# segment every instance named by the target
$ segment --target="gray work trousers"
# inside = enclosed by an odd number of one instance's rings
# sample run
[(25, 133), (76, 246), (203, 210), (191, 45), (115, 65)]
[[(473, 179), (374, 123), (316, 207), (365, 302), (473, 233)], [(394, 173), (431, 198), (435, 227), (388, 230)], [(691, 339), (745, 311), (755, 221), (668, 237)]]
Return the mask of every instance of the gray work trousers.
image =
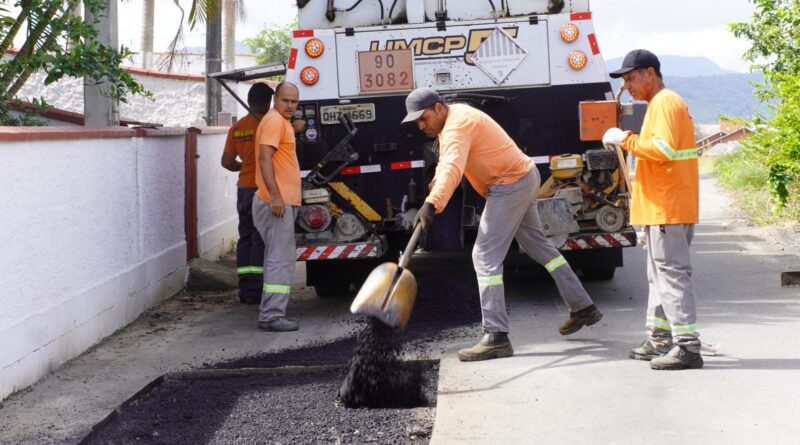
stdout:
[(647, 254), (647, 274), (649, 286), (647, 317), (646, 324), (651, 340), (658, 345), (674, 344), (684, 346), (696, 353), (700, 347), (699, 335), (696, 330), (696, 301), (692, 283), (692, 269), (689, 249), (693, 236), (694, 224), (667, 224), (664, 225), (645, 226), (645, 238)]
[(565, 301), (570, 311), (574, 312), (591, 305), (592, 301), (577, 277), (564, 258), (550, 242), (543, 231), (536, 200), (540, 184), (540, 177), (538, 171), (535, 167), (527, 175), (513, 184), (495, 185), (489, 187), (484, 211), (482, 214), (477, 237), (472, 254), (473, 263), (478, 280), (484, 332), (509, 332), (509, 325), (505, 302), (503, 280), (503, 261), (514, 238), (531, 258), (545, 267), (554, 279), (560, 294)]
[(292, 284), (296, 257), (296, 248), (294, 226), (298, 208), (286, 205), (283, 217), (279, 218), (271, 214), (271, 206), (256, 196), (253, 200), (253, 217), (254, 223), (264, 242), (265, 247), (264, 256), (264, 264), (263, 285), (259, 318), (259, 322), (268, 322), (280, 317), (285, 317)]

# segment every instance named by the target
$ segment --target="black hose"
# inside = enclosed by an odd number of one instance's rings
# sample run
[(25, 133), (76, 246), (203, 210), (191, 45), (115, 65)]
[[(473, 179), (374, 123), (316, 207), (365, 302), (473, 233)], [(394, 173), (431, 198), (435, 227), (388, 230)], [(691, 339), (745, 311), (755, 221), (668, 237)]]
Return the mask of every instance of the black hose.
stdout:
[(492, 0), (489, 0), (489, 2), (491, 6), (491, 11), (493, 15), (496, 11), (496, 8)]
[(394, 9), (397, 3), (397, 0), (394, 0), (390, 9), (388, 18), (389, 22), (391, 22)]

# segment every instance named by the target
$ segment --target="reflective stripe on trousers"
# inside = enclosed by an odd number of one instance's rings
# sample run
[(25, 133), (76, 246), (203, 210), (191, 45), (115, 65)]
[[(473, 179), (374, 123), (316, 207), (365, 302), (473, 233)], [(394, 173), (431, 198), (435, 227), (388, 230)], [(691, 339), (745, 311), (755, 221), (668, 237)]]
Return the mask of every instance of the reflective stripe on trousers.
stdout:
[(538, 170), (534, 167), (530, 173), (515, 183), (490, 186), (488, 190), (485, 209), (482, 214), (477, 237), (472, 254), (473, 263), (478, 279), (484, 332), (509, 332), (510, 328), (505, 303), (503, 278), (503, 261), (513, 240), (516, 239), (526, 254), (539, 263), (546, 266), (552, 275), (562, 297), (571, 311), (577, 311), (592, 304), (591, 300), (575, 274), (557, 250), (549, 241), (543, 231), (536, 202), (540, 181)]
[(646, 324), (652, 338), (662, 340), (671, 336), (674, 344), (685, 346), (696, 350), (700, 345), (699, 335), (696, 329), (696, 304), (692, 281), (692, 270), (689, 249), (693, 236), (694, 226), (689, 224), (668, 224), (645, 227), (647, 258), (647, 271), (649, 288), (647, 317)]
[(296, 248), (294, 230), (294, 223), (297, 213), (297, 208), (292, 206), (286, 206), (284, 215), (281, 219), (271, 214), (271, 206), (259, 198), (255, 198), (253, 202), (253, 211), (254, 221), (265, 244), (263, 283), (259, 321), (267, 322), (279, 317), (285, 317), (290, 293), (296, 259)]
[(237, 210), (239, 218), (238, 229), (239, 237), (236, 248), (236, 256), (240, 298), (257, 301), (260, 297), (262, 292), (263, 261), (264, 255), (264, 244), (262, 238), (254, 224), (252, 209), (253, 200), (257, 189), (248, 187), (237, 187)]

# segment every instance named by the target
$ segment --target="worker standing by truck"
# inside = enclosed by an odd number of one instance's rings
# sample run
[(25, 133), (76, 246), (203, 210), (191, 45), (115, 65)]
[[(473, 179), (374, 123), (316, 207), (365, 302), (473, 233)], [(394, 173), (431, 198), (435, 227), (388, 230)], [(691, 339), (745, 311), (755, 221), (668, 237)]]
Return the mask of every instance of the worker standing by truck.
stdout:
[(652, 370), (674, 370), (700, 368), (704, 365), (700, 352), (701, 343), (696, 328), (696, 304), (692, 281), (692, 268), (689, 249), (693, 236), (694, 226), (699, 221), (699, 179), (693, 120), (683, 99), (675, 92), (666, 88), (660, 70), (660, 62), (652, 52), (640, 49), (629, 52), (623, 60), (622, 68), (609, 74), (614, 78), (623, 77), (623, 86), (634, 99), (648, 101), (648, 106), (640, 135), (614, 128), (608, 129), (603, 138), (603, 144), (619, 146), (636, 157), (636, 182), (633, 188), (630, 223), (645, 226), (649, 291), (646, 326), (650, 334), (642, 346), (632, 349), (629, 355), (632, 359), (649, 360)]
[(240, 172), (237, 184), (237, 210), (239, 217), (238, 231), (239, 235), (236, 252), (237, 271), (239, 280), (239, 301), (245, 304), (259, 304), (261, 299), (264, 251), (264, 243), (253, 222), (252, 207), (253, 199), (257, 191), (255, 151), (255, 133), (261, 120), (268, 110), (274, 91), (266, 83), (256, 83), (249, 90), (247, 100), (250, 112), (245, 117), (239, 120), (229, 129), (221, 161), (223, 167), (234, 172)]
[(602, 316), (564, 258), (548, 240), (542, 229), (536, 199), (541, 182), (538, 170), (532, 160), (521, 151), (500, 125), (483, 112), (465, 104), (446, 105), (435, 89), (419, 88), (410, 93), (406, 100), (407, 115), (403, 123), (416, 121), (419, 129), (429, 137), (438, 139), (439, 157), (429, 194), (414, 220), (426, 230), (430, 227), (434, 215), (443, 211), (463, 176), (486, 201), (472, 255), (478, 282), (481, 302), (483, 336), (475, 346), (457, 351), (460, 361), (475, 361), (512, 356), (514, 351), (507, 336), (510, 329), (504, 296), (503, 275), (503, 261), (514, 238), (529, 256), (544, 266), (552, 276), (570, 311), (569, 317), (558, 329), (564, 335), (573, 333), (600, 320)]
[(285, 317), (290, 294), (296, 258), (294, 226), (298, 208), (301, 204), (301, 180), (299, 164), (296, 152), (295, 135), (291, 119), (295, 114), (299, 100), (299, 91), (293, 83), (283, 82), (276, 87), (274, 107), (264, 116), (256, 132), (256, 181), (258, 185), (257, 198), (253, 202), (253, 215), (255, 224), (265, 243), (263, 285), (258, 328), (273, 331), (293, 331), (298, 329), (298, 323)]

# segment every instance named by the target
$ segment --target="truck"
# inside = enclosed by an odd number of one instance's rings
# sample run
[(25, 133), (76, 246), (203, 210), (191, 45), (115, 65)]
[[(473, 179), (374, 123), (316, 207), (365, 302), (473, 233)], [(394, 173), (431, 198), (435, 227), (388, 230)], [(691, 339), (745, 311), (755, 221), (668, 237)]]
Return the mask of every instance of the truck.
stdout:
[[(405, 113), (404, 99), (415, 87), (433, 87), (447, 102), (463, 102), (479, 108), (496, 120), (535, 163), (543, 179), (538, 204), (546, 235), (584, 279), (610, 279), (623, 264), (622, 249), (636, 245), (636, 234), (629, 222), (629, 192), (622, 178), (624, 167), (615, 153), (601, 146), (603, 130), (620, 124), (619, 94), (614, 95), (595, 32), (588, 0), (298, 0), (299, 29), (293, 32), (289, 61), (218, 75), (220, 79), (239, 80), (283, 73), (300, 90), (300, 104), (294, 119), (304, 121), (305, 128), (297, 137), (297, 153), (303, 175), (303, 200), (296, 223), (297, 260), (306, 262), (307, 282), (321, 296), (345, 295), (351, 285), (359, 286), (374, 267), (384, 261), (395, 261), (413, 229), (414, 216), (424, 199), (437, 162), (436, 145), (413, 125), (400, 125)], [(485, 201), (464, 181), (424, 238), (423, 248), (428, 252), (462, 250), (474, 240)]]

